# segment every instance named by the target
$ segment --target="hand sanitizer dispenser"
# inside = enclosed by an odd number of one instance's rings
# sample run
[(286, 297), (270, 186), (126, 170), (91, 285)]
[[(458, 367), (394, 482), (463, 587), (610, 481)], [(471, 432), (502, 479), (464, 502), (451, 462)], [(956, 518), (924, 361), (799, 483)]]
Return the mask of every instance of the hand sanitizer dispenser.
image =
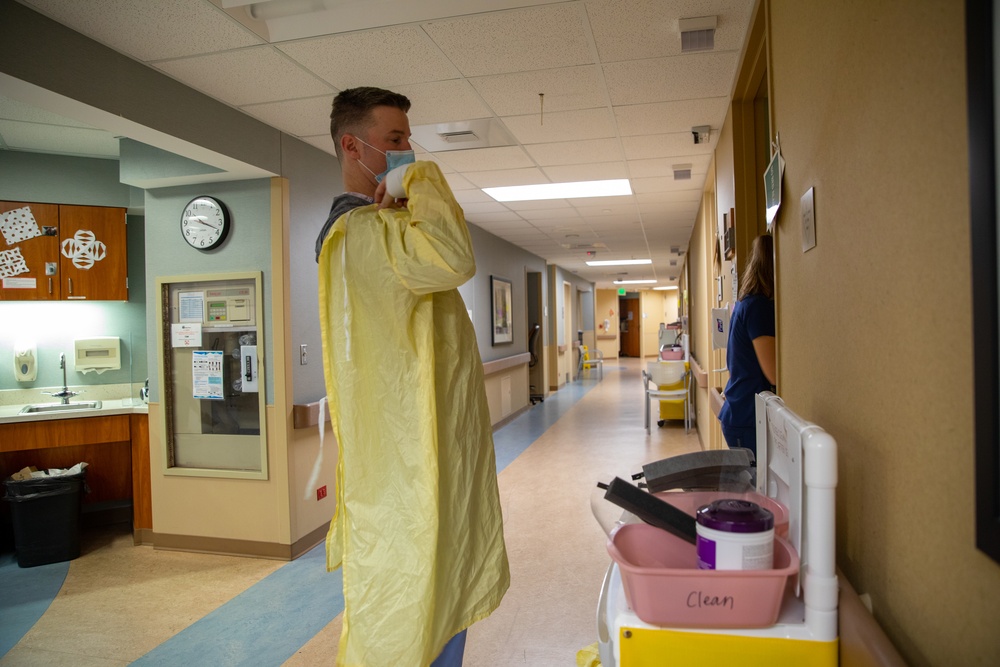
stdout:
[(21, 382), (31, 382), (35, 381), (37, 374), (37, 353), (35, 343), (31, 342), (19, 342), (14, 344), (14, 355), (15, 377), (16, 381)]

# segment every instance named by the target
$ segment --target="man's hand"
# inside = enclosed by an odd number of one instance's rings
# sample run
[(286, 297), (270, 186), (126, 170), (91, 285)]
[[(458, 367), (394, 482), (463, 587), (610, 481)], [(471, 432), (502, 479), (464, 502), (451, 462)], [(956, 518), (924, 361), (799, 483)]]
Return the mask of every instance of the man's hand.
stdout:
[(377, 208), (380, 210), (386, 208), (403, 208), (406, 204), (407, 199), (396, 199), (386, 192), (386, 183), (384, 180), (379, 183), (374, 194), (374, 198), (378, 205)]

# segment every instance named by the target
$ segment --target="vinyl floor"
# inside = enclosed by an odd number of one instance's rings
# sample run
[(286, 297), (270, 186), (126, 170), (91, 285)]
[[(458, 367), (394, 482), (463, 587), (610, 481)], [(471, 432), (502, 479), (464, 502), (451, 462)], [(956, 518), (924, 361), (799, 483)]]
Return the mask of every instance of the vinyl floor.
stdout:
[[(72, 562), (18, 569), (12, 553), (0, 554), (0, 666), (116, 667), (126, 665), (305, 666), (334, 664), (343, 606), (339, 573), (325, 573), (322, 546), (289, 563), (246, 558), (165, 551), (134, 545), (127, 525), (86, 530), (82, 535), (82, 556)], [(573, 667), (578, 650), (596, 641), (596, 605), (602, 578), (609, 564), (603, 527), (622, 513), (605, 500), (597, 484), (638, 472), (644, 463), (700, 449), (697, 433), (685, 434), (682, 422), (670, 422), (645, 434), (639, 359), (607, 360), (601, 380), (592, 372), (566, 385), (495, 433), (498, 475), (513, 584), (497, 612), (469, 629), (464, 666)]]

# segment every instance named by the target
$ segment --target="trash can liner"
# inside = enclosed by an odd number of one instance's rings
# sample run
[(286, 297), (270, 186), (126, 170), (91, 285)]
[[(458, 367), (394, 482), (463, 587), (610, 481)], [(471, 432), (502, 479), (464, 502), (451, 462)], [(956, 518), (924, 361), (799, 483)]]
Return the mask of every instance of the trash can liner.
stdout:
[(80, 553), (79, 519), (81, 492), (85, 490), (86, 464), (82, 464), (79, 472), (71, 475), (37, 476), (28, 479), (16, 480), (9, 478), (4, 481), (5, 495), (3, 500), (10, 502), (11, 515), (14, 532), (14, 544), (18, 565), (23, 568), (75, 559)]

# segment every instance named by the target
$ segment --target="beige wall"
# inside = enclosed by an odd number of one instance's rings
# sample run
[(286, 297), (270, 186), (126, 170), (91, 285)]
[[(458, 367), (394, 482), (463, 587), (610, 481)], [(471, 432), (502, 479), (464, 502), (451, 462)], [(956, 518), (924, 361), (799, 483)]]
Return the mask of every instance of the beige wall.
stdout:
[[(617, 358), (619, 351), (619, 324), (618, 299), (617, 291), (608, 289), (596, 289), (596, 298), (595, 316), (598, 336), (614, 336), (614, 339), (598, 339), (597, 347), (603, 354), (605, 358)], [(607, 330), (603, 329), (603, 321), (608, 319), (609, 323)]]
[[(911, 665), (988, 665), (1000, 660), (1000, 566), (975, 549), (969, 209), (963, 2), (846, 1), (830, 2), (770, 1), (771, 106), (786, 165), (778, 228), (780, 389), (789, 407), (833, 433), (839, 444), (838, 563), (859, 592), (871, 593), (875, 616)], [(799, 198), (814, 186), (817, 246), (804, 254), (801, 249)]]

